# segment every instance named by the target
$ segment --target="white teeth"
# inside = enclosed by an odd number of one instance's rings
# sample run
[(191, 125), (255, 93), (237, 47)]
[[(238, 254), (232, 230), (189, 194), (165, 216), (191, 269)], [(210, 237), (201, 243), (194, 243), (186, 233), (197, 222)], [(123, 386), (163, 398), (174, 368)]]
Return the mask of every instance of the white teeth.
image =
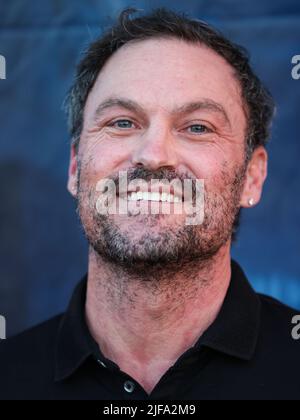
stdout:
[(172, 195), (168, 195), (167, 197), (167, 201), (171, 203), (172, 202), (174, 201), (174, 197)]
[(133, 192), (132, 193), (128, 195), (128, 199), (132, 201), (137, 201), (137, 193)]
[(166, 202), (168, 199), (168, 194), (166, 193), (162, 193), (161, 196), (161, 201)]
[(137, 201), (141, 200), (150, 201), (154, 201), (158, 202), (159, 201), (173, 203), (178, 203), (181, 201), (179, 197), (175, 196), (172, 194), (155, 192), (151, 193), (147, 192), (142, 192), (138, 191), (140, 192), (134, 192), (128, 193), (128, 200), (131, 201)]
[(137, 200), (142, 200), (143, 198), (143, 192), (137, 192), (136, 195)]
[(160, 193), (156, 192), (158, 193), (151, 193), (150, 198), (151, 200), (156, 201), (160, 201)]

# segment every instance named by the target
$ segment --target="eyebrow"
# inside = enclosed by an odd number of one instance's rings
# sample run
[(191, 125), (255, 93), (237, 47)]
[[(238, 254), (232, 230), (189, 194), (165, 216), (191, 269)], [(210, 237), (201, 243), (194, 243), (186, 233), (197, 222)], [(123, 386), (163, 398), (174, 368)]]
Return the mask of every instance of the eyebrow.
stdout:
[[(182, 105), (176, 107), (171, 110), (171, 115), (185, 115), (193, 112), (199, 110), (207, 110), (216, 113), (220, 114), (225, 120), (229, 126), (231, 125), (227, 114), (223, 106), (216, 102), (211, 99), (203, 98), (203, 99), (196, 101), (186, 103)], [(104, 114), (106, 110), (116, 107), (120, 107), (136, 113), (142, 115), (145, 119), (146, 115), (146, 112), (144, 108), (134, 100), (124, 98), (116, 97), (110, 97), (99, 104), (95, 112), (94, 117), (96, 121), (99, 118)]]

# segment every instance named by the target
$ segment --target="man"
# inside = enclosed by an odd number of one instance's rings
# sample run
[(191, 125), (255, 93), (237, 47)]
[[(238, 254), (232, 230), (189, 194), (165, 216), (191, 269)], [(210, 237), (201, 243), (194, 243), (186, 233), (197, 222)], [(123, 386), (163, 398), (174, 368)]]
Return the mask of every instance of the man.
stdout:
[[(76, 78), (66, 102), (72, 139), (68, 189), (77, 202), (78, 211), (89, 245), (88, 273), (76, 289), (67, 312), (0, 345), (1, 398), (18, 399), (296, 399), (300, 397), (299, 369), (297, 362), (300, 343), (292, 339), (291, 328), (294, 311), (272, 299), (255, 293), (238, 264), (231, 259), (231, 244), (236, 232), (241, 208), (251, 207), (259, 203), (267, 173), (266, 143), (273, 110), (273, 100), (251, 69), (244, 52), (206, 24), (164, 9), (156, 9), (150, 14), (131, 19), (132, 8), (122, 11), (117, 25), (92, 44), (78, 67)], [(191, 201), (174, 187), (167, 191), (150, 188), (152, 180), (171, 181), (193, 181)], [(180, 213), (174, 211), (177, 204), (197, 202), (198, 223), (187, 223), (188, 206)], [(126, 173), (128, 182), (145, 181), (140, 189), (129, 187), (122, 193), (120, 172)], [(100, 184), (104, 180), (114, 181), (116, 195), (106, 193)], [(154, 202), (159, 203), (158, 213), (146, 212)], [(168, 203), (172, 211), (164, 214), (162, 205)], [(117, 203), (115, 212), (104, 212), (103, 208), (110, 209)]]

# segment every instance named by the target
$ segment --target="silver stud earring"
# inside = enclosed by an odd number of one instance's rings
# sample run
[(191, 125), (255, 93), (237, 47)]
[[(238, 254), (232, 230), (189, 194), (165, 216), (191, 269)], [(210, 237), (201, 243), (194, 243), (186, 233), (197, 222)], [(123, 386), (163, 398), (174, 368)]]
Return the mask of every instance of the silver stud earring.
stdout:
[(253, 206), (254, 204), (254, 199), (252, 198), (251, 197), (248, 201), (249, 206)]

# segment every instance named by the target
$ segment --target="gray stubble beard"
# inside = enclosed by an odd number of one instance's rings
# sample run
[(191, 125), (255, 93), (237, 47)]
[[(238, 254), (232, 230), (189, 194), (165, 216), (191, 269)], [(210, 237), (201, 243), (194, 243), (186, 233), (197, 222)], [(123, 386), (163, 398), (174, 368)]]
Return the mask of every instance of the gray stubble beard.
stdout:
[[(210, 193), (205, 190), (205, 216), (203, 224), (199, 226), (190, 226), (186, 225), (175, 228), (154, 233), (148, 232), (144, 234), (136, 241), (128, 230), (121, 228), (111, 215), (98, 215), (95, 208), (95, 201), (92, 190), (83, 187), (81, 181), (78, 182), (79, 190), (77, 205), (77, 209), (85, 234), (90, 245), (100, 260), (108, 263), (117, 270), (146, 279), (162, 278), (164, 273), (172, 274), (181, 270), (188, 271), (206, 266), (212, 261), (219, 251), (231, 238), (234, 225), (240, 209), (239, 203), (245, 176), (245, 166), (236, 168), (232, 177), (224, 170), (222, 174), (223, 187), (217, 192)], [(161, 215), (144, 215), (142, 224), (157, 224)], [(87, 200), (87, 207), (83, 206)]]

